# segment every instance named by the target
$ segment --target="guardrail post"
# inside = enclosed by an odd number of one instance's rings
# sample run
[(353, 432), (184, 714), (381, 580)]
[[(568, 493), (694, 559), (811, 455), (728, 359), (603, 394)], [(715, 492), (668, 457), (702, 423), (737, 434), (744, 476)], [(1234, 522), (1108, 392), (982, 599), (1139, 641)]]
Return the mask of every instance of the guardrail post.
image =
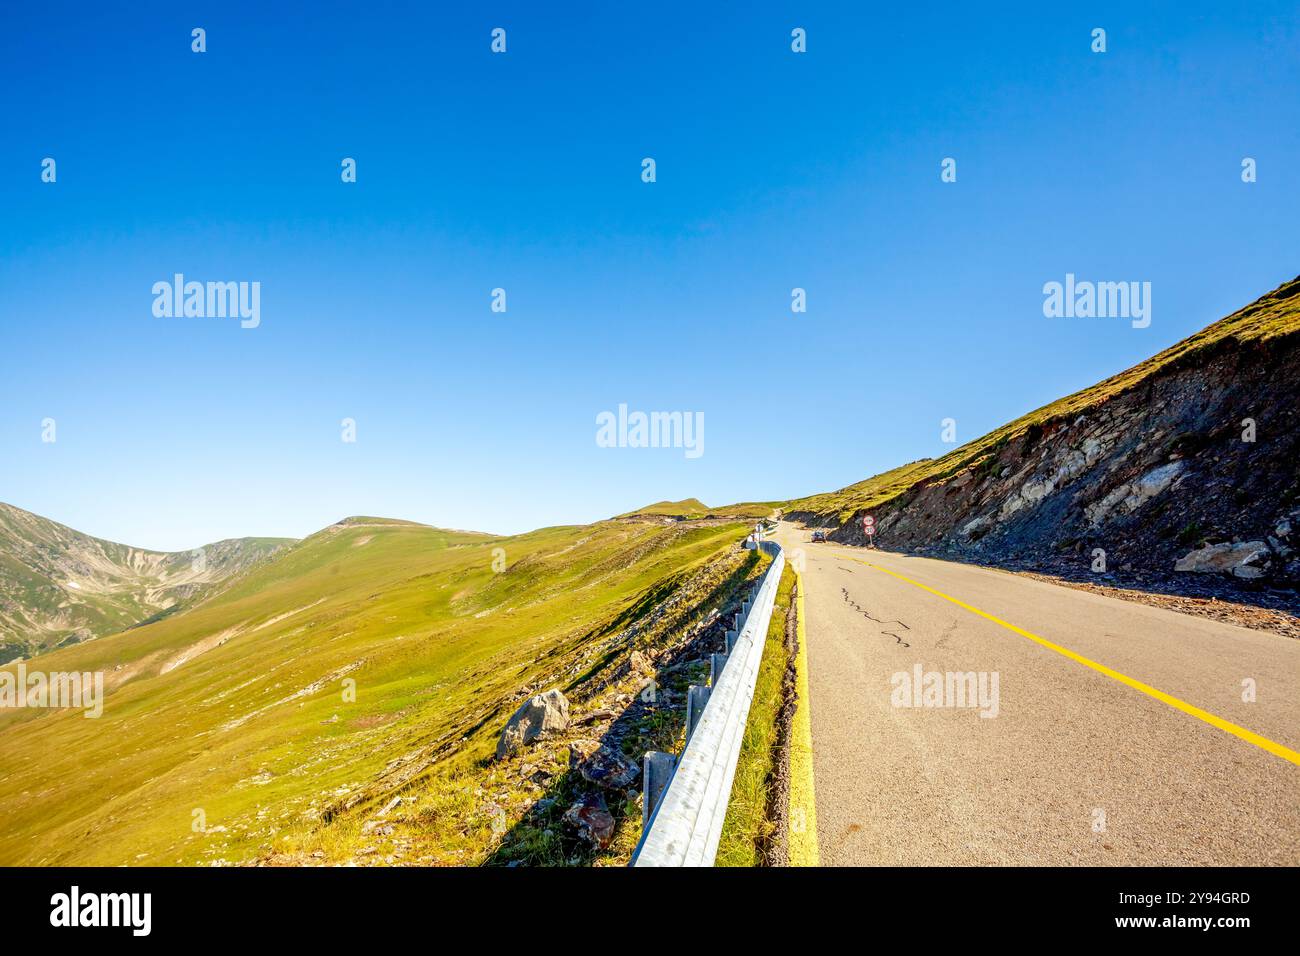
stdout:
[(710, 688), (705, 686), (691, 685), (688, 690), (687, 701), (686, 728), (686, 736), (688, 740), (703, 713), (709, 698)]
[(728, 630), (725, 635), (725, 649), (727, 654), (730, 654), (734, 647), (739, 636), (739, 632), (735, 630)]
[(654, 751), (649, 751), (644, 754), (643, 767), (643, 828), (645, 827), (657, 807), (674, 769), (675, 757), (669, 753)]
[(710, 657), (710, 687), (716, 687), (719, 679), (728, 659), (729, 654), (723, 654), (713, 653)]

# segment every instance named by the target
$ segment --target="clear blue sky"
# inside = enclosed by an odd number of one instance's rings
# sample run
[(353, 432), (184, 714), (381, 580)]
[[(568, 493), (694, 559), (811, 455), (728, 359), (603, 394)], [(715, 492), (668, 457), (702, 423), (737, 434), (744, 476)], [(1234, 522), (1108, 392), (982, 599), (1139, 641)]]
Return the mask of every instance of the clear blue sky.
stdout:
[[(784, 498), (832, 489), (917, 457), (942, 454), (940, 419), (955, 417), (961, 441), (1143, 359), (1300, 273), (1300, 9), (1293, 3), (1038, 4), (946, 12), (942, 4), (314, 4), (293, 16), (264, 3), (146, 3), (110, 8), (52, 2), (9, 7), (0, 44), (0, 498), (108, 539), (173, 550), (232, 535), (304, 535), (351, 513), (502, 532), (597, 519), (655, 500), (696, 496), (711, 504)], [(178, 271), (196, 279), (260, 281), (261, 328), (243, 331), (233, 320), (153, 317), (151, 286)], [(1042, 285), (1065, 277), (1152, 282), (1153, 324), (1138, 331), (1121, 319), (1044, 319)], [(597, 448), (595, 416), (618, 407), (704, 412), (705, 451)], [(342, 157), (357, 158), (358, 183), (340, 183)], [(807, 314), (790, 313), (793, 286), (808, 290)], [(808, 53), (790, 52), (791, 28), (807, 29)], [(506, 28), (508, 53), (492, 55), (489, 32)], [(957, 158), (958, 182), (940, 183), (940, 161)], [(489, 311), (492, 288), (507, 289), (508, 313)], [(1092, 54), (1090, 30), (1107, 29), (1108, 53)], [(1240, 182), (1244, 156), (1258, 160), (1258, 183)], [(342, 418), (357, 420), (357, 443), (339, 441)], [(644, 156), (657, 159), (658, 182), (640, 182)], [(194, 26), (207, 29), (207, 53), (190, 52)], [(57, 184), (39, 181), (45, 156), (57, 160)], [(40, 442), (45, 417), (57, 420), (57, 443)]]

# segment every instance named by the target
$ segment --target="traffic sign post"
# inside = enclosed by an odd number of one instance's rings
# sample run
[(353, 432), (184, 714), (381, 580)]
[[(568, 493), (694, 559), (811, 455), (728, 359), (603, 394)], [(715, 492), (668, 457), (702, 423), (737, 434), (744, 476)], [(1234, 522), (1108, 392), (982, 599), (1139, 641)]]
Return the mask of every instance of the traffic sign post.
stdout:
[(863, 529), (868, 538), (868, 547), (874, 547), (875, 521), (873, 515), (864, 515), (862, 519)]

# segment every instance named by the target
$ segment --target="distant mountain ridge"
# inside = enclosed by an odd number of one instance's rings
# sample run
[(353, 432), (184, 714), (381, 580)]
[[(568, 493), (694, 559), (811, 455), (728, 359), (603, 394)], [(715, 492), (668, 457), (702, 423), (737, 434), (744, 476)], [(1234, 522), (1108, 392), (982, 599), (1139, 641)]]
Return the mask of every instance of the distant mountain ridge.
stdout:
[(0, 501), (0, 664), (119, 631), (198, 603), (247, 570), (267, 560), (294, 541), (280, 538), (241, 538), (218, 541), (190, 551), (166, 553), (103, 540)]

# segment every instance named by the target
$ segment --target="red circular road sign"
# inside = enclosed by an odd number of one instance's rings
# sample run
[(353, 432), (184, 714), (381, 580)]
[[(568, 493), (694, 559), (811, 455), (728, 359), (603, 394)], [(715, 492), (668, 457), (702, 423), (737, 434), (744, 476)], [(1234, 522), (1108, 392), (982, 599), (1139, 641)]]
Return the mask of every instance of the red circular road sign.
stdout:
[(874, 517), (870, 515), (866, 515), (862, 519), (864, 530), (870, 533), (874, 530)]

